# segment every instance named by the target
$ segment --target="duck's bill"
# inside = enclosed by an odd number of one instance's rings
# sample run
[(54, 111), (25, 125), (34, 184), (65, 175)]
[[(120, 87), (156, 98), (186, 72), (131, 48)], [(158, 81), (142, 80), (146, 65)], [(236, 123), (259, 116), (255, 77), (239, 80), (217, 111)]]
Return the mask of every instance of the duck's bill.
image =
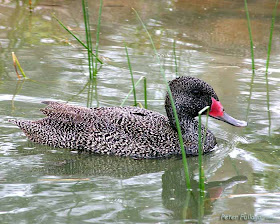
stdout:
[(240, 127), (244, 127), (247, 126), (247, 122), (245, 121), (238, 120), (232, 117), (225, 112), (221, 103), (213, 98), (212, 97), (212, 102), (211, 109), (209, 113), (210, 116), (214, 118), (225, 122), (234, 126)]
[(246, 121), (238, 120), (232, 117), (225, 112), (223, 112), (223, 116), (216, 116), (216, 117), (209, 115), (214, 118), (225, 122), (234, 126), (240, 127), (244, 127), (247, 126), (247, 122)]

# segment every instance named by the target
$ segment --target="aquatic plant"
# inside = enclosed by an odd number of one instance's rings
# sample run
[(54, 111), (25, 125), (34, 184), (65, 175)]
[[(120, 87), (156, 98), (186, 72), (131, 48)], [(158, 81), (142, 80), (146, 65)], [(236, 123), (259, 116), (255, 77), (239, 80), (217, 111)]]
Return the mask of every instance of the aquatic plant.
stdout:
[(128, 52), (127, 46), (125, 43), (125, 49), (128, 65), (131, 77), (132, 87), (132, 88), (121, 104), (121, 106), (123, 106), (125, 102), (128, 98), (131, 93), (133, 92), (134, 100), (134, 106), (141, 105), (139, 106), (143, 107), (141, 103), (139, 102), (137, 102), (136, 89), (136, 87), (140, 82), (143, 79), (144, 103), (144, 108), (147, 109), (147, 84), (146, 77), (142, 76), (135, 84), (134, 79), (132, 68)]
[(148, 109), (147, 96), (147, 84), (146, 77), (144, 77), (143, 81), (144, 95), (144, 108), (147, 109)]
[[(89, 50), (87, 46), (82, 42), (80, 38), (79, 38), (71, 31), (57, 18), (54, 14), (52, 15), (55, 20), (71, 35), (73, 37), (86, 49)], [(100, 64), (104, 64), (103, 63), (91, 50), (90, 52), (97, 60)]]
[[(86, 42), (88, 49), (87, 48), (88, 54), (88, 62), (89, 76), (91, 80), (96, 74), (95, 75), (95, 70), (94, 66), (93, 57), (91, 53), (89, 53), (93, 51), (92, 42), (90, 26), (89, 17), (88, 9), (88, 5), (87, 0), (82, 0), (82, 4), (83, 14), (85, 29)], [(97, 53), (96, 56), (97, 58)]]
[(250, 90), (248, 103), (246, 116), (246, 120), (248, 120), (248, 118), (250, 106), (252, 94), (253, 86), (255, 75), (255, 71), (254, 54), (254, 47), (252, 33), (250, 18), (247, 2), (247, 0), (244, 0), (245, 8), (247, 23), (248, 31), (249, 33), (250, 45), (252, 69), (252, 73), (250, 85)]
[[(147, 92), (146, 81), (146, 77), (142, 76), (141, 76), (134, 85), (134, 87), (132, 87), (126, 96), (123, 100), (121, 104), (120, 105), (121, 107), (124, 106), (124, 105), (128, 98), (131, 94), (132, 92), (133, 94), (133, 89), (135, 88), (136, 90), (136, 88), (143, 79), (144, 93), (144, 108), (147, 109)], [(136, 107), (139, 103), (141, 107), (142, 106), (138, 101), (136, 105)]]
[(176, 41), (174, 38), (173, 45), (173, 53), (174, 57), (175, 71), (176, 77), (179, 77), (178, 68), (177, 60), (176, 49), (175, 44), (176, 46)]
[(269, 133), (270, 135), (271, 122), (270, 105), (269, 89), (268, 76), (268, 71), (270, 59), (271, 47), (273, 34), (275, 18), (276, 14), (276, 12), (278, 4), (279, 1), (277, 0), (275, 2), (275, 6), (274, 6), (272, 18), (271, 22), (270, 33), (268, 47), (267, 57), (266, 64), (265, 79), (266, 77), (266, 90), (267, 104), (267, 108), (269, 124)]
[(126, 44), (125, 43), (126, 58), (127, 56), (128, 65), (131, 77), (132, 86), (133, 90), (134, 102), (134, 106), (138, 106), (137, 105), (136, 90), (135, 87), (133, 74), (131, 65), (129, 56)]
[[(269, 124), (269, 135), (270, 133), (271, 124), (270, 105), (269, 88), (268, 75), (268, 71), (270, 59), (272, 40), (274, 27), (276, 12), (279, 1), (280, 0), (275, 0), (275, 5), (273, 11), (270, 29), (270, 33), (268, 47), (266, 65), (265, 73), (266, 87), (267, 108), (267, 109)], [(250, 22), (250, 18), (248, 9), (247, 0), (244, 0), (245, 5), (245, 9), (248, 27), (250, 41), (250, 45), (252, 62), (252, 74), (250, 86), (250, 91), (248, 103), (246, 119), (248, 119), (248, 116), (252, 94), (252, 90), (254, 81), (255, 74), (254, 55), (254, 50), (252, 34)]]
[(150, 34), (138, 13), (134, 8), (132, 8), (136, 15), (142, 26), (146, 32), (150, 40), (157, 62), (160, 67), (160, 71), (165, 83), (167, 90), (168, 94), (170, 98), (172, 108), (176, 122), (176, 126), (178, 134), (180, 145), (185, 174), (187, 188), (191, 190), (189, 174), (186, 156), (186, 152), (185, 152), (183, 139), (180, 125), (176, 109), (172, 94), (166, 78), (165, 72), (164, 70), (157, 51), (152, 38)]
[[(101, 23), (101, 17), (103, 4), (103, 0), (100, 0), (99, 10), (98, 19), (96, 34), (96, 55), (98, 59), (99, 42), (100, 31)], [(98, 61), (99, 60), (95, 59), (95, 72), (97, 75), (97, 67)]]
[[(203, 165), (202, 158), (203, 148), (204, 142), (206, 138), (206, 132), (208, 123), (209, 109), (211, 107), (207, 106), (206, 107), (199, 111), (198, 115), (199, 115), (198, 135), (198, 150), (199, 168), (199, 188), (203, 193), (205, 190), (205, 178)], [(204, 134), (203, 138), (202, 139), (201, 128), (201, 116), (207, 109), (207, 118)]]
[[(254, 45), (253, 43), (252, 32), (250, 18), (247, 2), (247, 0), (244, 0), (245, 5), (245, 9), (247, 21), (248, 30), (249, 34), (250, 44), (251, 55), (252, 65), (252, 71), (255, 71), (254, 55)], [(253, 74), (254, 76), (254, 73)]]
[[(92, 78), (97, 75), (97, 60), (94, 61), (93, 54), (90, 53), (93, 52), (92, 40), (91, 33), (89, 18), (88, 5), (88, 4), (87, 0), (82, 0), (83, 16), (84, 16), (85, 32), (87, 45), (88, 55), (88, 62), (90, 79), (94, 79)], [(100, 0), (99, 12), (98, 17), (98, 21), (96, 35), (96, 45), (95, 54), (96, 52), (95, 58), (98, 58), (99, 38), (100, 32), (101, 18), (102, 10), (103, 0)]]
[(22, 77), (26, 79), (27, 78), (17, 58), (14, 52), (12, 52), (12, 54), (13, 62), (16, 73), (18, 77), (18, 79), (21, 79), (21, 77), (18, 72), (17, 67), (18, 67), (21, 73), (22, 76), (24, 76)]
[(100, 28), (101, 24), (101, 16), (102, 12), (103, 0), (100, 0), (98, 19), (96, 35), (96, 42), (95, 53), (93, 53), (93, 49), (91, 33), (90, 24), (89, 19), (88, 4), (87, 0), (82, 0), (82, 5), (83, 13), (85, 28), (86, 44), (83, 43), (80, 38), (79, 38), (71, 31), (54, 15), (53, 16), (63, 28), (77, 40), (83, 47), (87, 49), (88, 57), (89, 76), (91, 80), (92, 79), (96, 76), (98, 69), (97, 67), (98, 63), (103, 64), (103, 63), (99, 58), (98, 56), (99, 44)]

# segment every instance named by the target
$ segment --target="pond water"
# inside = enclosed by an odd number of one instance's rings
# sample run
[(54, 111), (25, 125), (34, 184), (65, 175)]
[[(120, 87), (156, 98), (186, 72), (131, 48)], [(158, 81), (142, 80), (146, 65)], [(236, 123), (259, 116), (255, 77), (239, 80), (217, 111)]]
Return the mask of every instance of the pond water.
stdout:
[[(99, 71), (93, 86), (88, 85), (87, 52), (51, 17), (53, 13), (77, 35), (85, 40), (81, 1), (68, 0), (62, 1), (33, 1), (33, 13), (29, 12), (28, 1), (13, 1), (5, 0), (0, 3), (0, 208), (0, 223), (196, 223), (202, 217), (204, 223), (253, 223), (280, 223), (280, 108), (279, 89), (280, 39), (279, 12), (276, 16), (269, 70), (270, 118), (267, 109), (265, 70), (270, 27), (274, 0), (256, 0), (249, 3), (255, 54), (256, 72), (253, 87), (250, 82), (252, 77), (249, 38), (243, 1), (217, 0), (196, 0), (192, 1), (176, 0), (147, 1), (104, 0), (100, 38), (100, 54), (105, 62)], [(201, 78), (213, 86), (227, 112), (235, 118), (248, 121), (248, 127), (238, 128), (210, 118), (209, 127), (218, 139), (218, 150), (203, 157), (207, 181), (203, 215), (199, 206), (198, 185), (198, 158), (188, 158), (193, 193), (187, 193), (181, 159), (175, 158), (164, 160), (136, 160), (125, 158), (81, 154), (68, 150), (43, 146), (30, 142), (18, 128), (7, 120), (11, 118), (22, 119), (37, 119), (43, 117), (39, 109), (44, 107), (40, 101), (49, 100), (60, 101), (82, 106), (119, 106), (131, 88), (131, 81), (123, 43), (127, 44), (135, 80), (146, 75), (148, 90), (148, 109), (165, 114), (163, 106), (166, 88), (148, 38), (131, 7), (138, 11), (153, 38), (168, 80), (176, 77), (173, 49), (173, 43), (176, 39), (176, 55), (179, 75), (192, 76)], [(15, 52), (26, 74), (31, 80), (18, 80), (13, 66), (11, 52)], [(99, 1), (93, 0), (89, 3), (93, 40), (95, 38)], [(137, 87), (137, 98), (143, 103), (143, 83)], [(130, 96), (125, 105), (132, 105), (134, 97)], [(253, 95), (249, 100), (251, 86)]]

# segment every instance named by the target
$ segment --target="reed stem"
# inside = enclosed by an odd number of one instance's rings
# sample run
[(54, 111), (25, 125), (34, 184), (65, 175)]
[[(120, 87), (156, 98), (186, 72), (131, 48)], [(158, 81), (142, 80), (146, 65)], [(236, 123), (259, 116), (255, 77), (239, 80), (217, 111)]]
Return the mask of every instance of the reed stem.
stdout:
[[(199, 114), (199, 118), (198, 135), (198, 146), (199, 164), (199, 187), (200, 191), (204, 192), (205, 190), (205, 180), (203, 164), (202, 158), (203, 150), (202, 143), (201, 126), (201, 117), (203, 113), (207, 110), (209, 111), (210, 106), (206, 106), (206, 107), (199, 111), (198, 116)], [(206, 136), (206, 128), (204, 132), (205, 136), (204, 139)]]
[[(90, 52), (92, 52), (93, 48), (92, 47), (92, 42), (90, 26), (89, 19), (88, 8), (88, 4), (87, 0), (82, 0), (82, 5), (84, 21), (85, 29), (86, 39), (88, 54), (88, 59), (89, 75), (90, 79), (92, 79), (94, 75), (93, 72), (95, 71), (94, 67), (93, 60), (92, 56)], [(97, 58), (97, 55), (96, 56)]]
[(280, 1), (276, 0), (273, 12), (273, 14), (271, 22), (270, 32), (268, 48), (267, 56), (266, 67), (265, 77), (266, 79), (266, 88), (267, 104), (267, 108), (269, 124), (269, 133), (270, 135), (271, 122), (270, 105), (269, 87), (268, 76), (268, 71), (270, 59), (271, 50), (272, 40), (274, 28), (275, 19), (278, 3)]
[[(54, 17), (60, 25), (70, 34), (85, 48), (88, 50), (89, 50), (89, 49), (78, 37), (63, 24), (53, 13), (52, 17), (53, 15), (53, 19)], [(97, 60), (100, 64), (104, 64), (103, 63), (91, 50), (90, 52)]]
[(129, 56), (126, 44), (125, 43), (126, 58), (127, 56), (128, 65), (131, 77), (132, 86), (134, 99), (134, 106), (138, 106), (137, 105), (136, 90), (135, 87), (133, 74), (131, 65)]
[(244, 0), (245, 5), (245, 9), (247, 21), (248, 30), (249, 32), (250, 44), (251, 54), (252, 64), (252, 68), (253, 72), (255, 70), (254, 55), (254, 48), (252, 35), (252, 31), (251, 26), (250, 17), (248, 9), (247, 0)]
[(180, 145), (185, 174), (187, 188), (190, 190), (191, 188), (189, 175), (187, 162), (185, 149), (184, 148), (184, 144), (181, 129), (177, 113), (171, 90), (168, 84), (165, 73), (160, 60), (159, 55), (157, 51), (152, 38), (144, 23), (143, 22), (138, 13), (133, 7), (132, 10), (136, 13), (137, 17), (142, 25), (147, 34), (149, 38), (155, 55), (159, 66), (160, 66), (160, 71), (163, 77), (164, 81), (166, 85), (167, 91), (170, 98), (171, 104), (176, 122), (176, 126), (178, 134)]
[[(100, 33), (101, 19), (102, 10), (103, 4), (103, 0), (100, 0), (99, 12), (98, 17), (98, 21), (96, 35), (96, 57), (98, 58), (99, 42)], [(95, 74), (97, 74), (97, 62), (99, 61), (95, 60)]]
[(14, 52), (12, 52), (13, 63), (15, 68), (16, 73), (19, 79), (21, 79), (21, 78), (17, 70), (17, 66), (18, 67), (21, 73), (24, 78), (27, 78), (18, 60)]
[(251, 25), (249, 12), (247, 2), (247, 0), (244, 0), (245, 9), (247, 21), (248, 30), (249, 34), (250, 44), (251, 55), (252, 67), (252, 73), (250, 85), (250, 91), (248, 103), (246, 116), (246, 120), (248, 120), (249, 111), (250, 107), (251, 100), (253, 87), (254, 83), (255, 73), (254, 53), (254, 46), (253, 42), (252, 33)]
[[(130, 96), (133, 91), (133, 88), (131, 88), (131, 89), (120, 105), (122, 107), (127, 100), (129, 96)], [(142, 76), (141, 76), (138, 81), (134, 84), (135, 88), (139, 85), (140, 81), (146, 77)]]
[(175, 44), (176, 46), (176, 41), (174, 38), (173, 45), (173, 51), (174, 57), (175, 69), (176, 77), (179, 77), (178, 70), (177, 57), (176, 53), (176, 49)]
[(147, 96), (147, 84), (146, 77), (144, 77), (143, 82), (144, 86), (143, 84), (144, 88), (144, 100), (145, 104), (144, 105), (145, 109), (148, 109)]

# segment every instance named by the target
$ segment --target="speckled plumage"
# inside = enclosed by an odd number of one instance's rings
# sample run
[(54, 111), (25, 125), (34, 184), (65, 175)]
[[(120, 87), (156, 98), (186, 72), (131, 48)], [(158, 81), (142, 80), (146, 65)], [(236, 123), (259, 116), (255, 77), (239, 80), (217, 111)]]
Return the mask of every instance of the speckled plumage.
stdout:
[[(79, 151), (84, 151), (101, 154), (109, 154), (121, 156), (129, 156), (135, 158), (158, 158), (181, 154), (175, 123), (168, 95), (166, 95), (165, 106), (168, 117), (153, 111), (135, 107), (116, 107), (88, 108), (73, 106), (62, 103), (48, 101), (43, 103), (47, 104), (47, 107), (41, 110), (46, 117), (36, 121), (10, 120), (22, 129), (25, 134), (31, 141), (56, 147), (75, 149)], [(211, 97), (219, 100), (212, 87), (205, 82), (199, 79), (191, 77), (180, 77), (170, 82), (169, 85), (173, 95), (182, 131), (186, 153), (189, 155), (198, 155), (198, 123), (195, 119), (199, 110), (203, 109), (207, 105), (211, 106)], [(204, 153), (212, 151), (216, 144), (216, 140), (213, 134), (207, 129), (204, 147)], [(202, 134), (206, 130), (203, 126)]]

